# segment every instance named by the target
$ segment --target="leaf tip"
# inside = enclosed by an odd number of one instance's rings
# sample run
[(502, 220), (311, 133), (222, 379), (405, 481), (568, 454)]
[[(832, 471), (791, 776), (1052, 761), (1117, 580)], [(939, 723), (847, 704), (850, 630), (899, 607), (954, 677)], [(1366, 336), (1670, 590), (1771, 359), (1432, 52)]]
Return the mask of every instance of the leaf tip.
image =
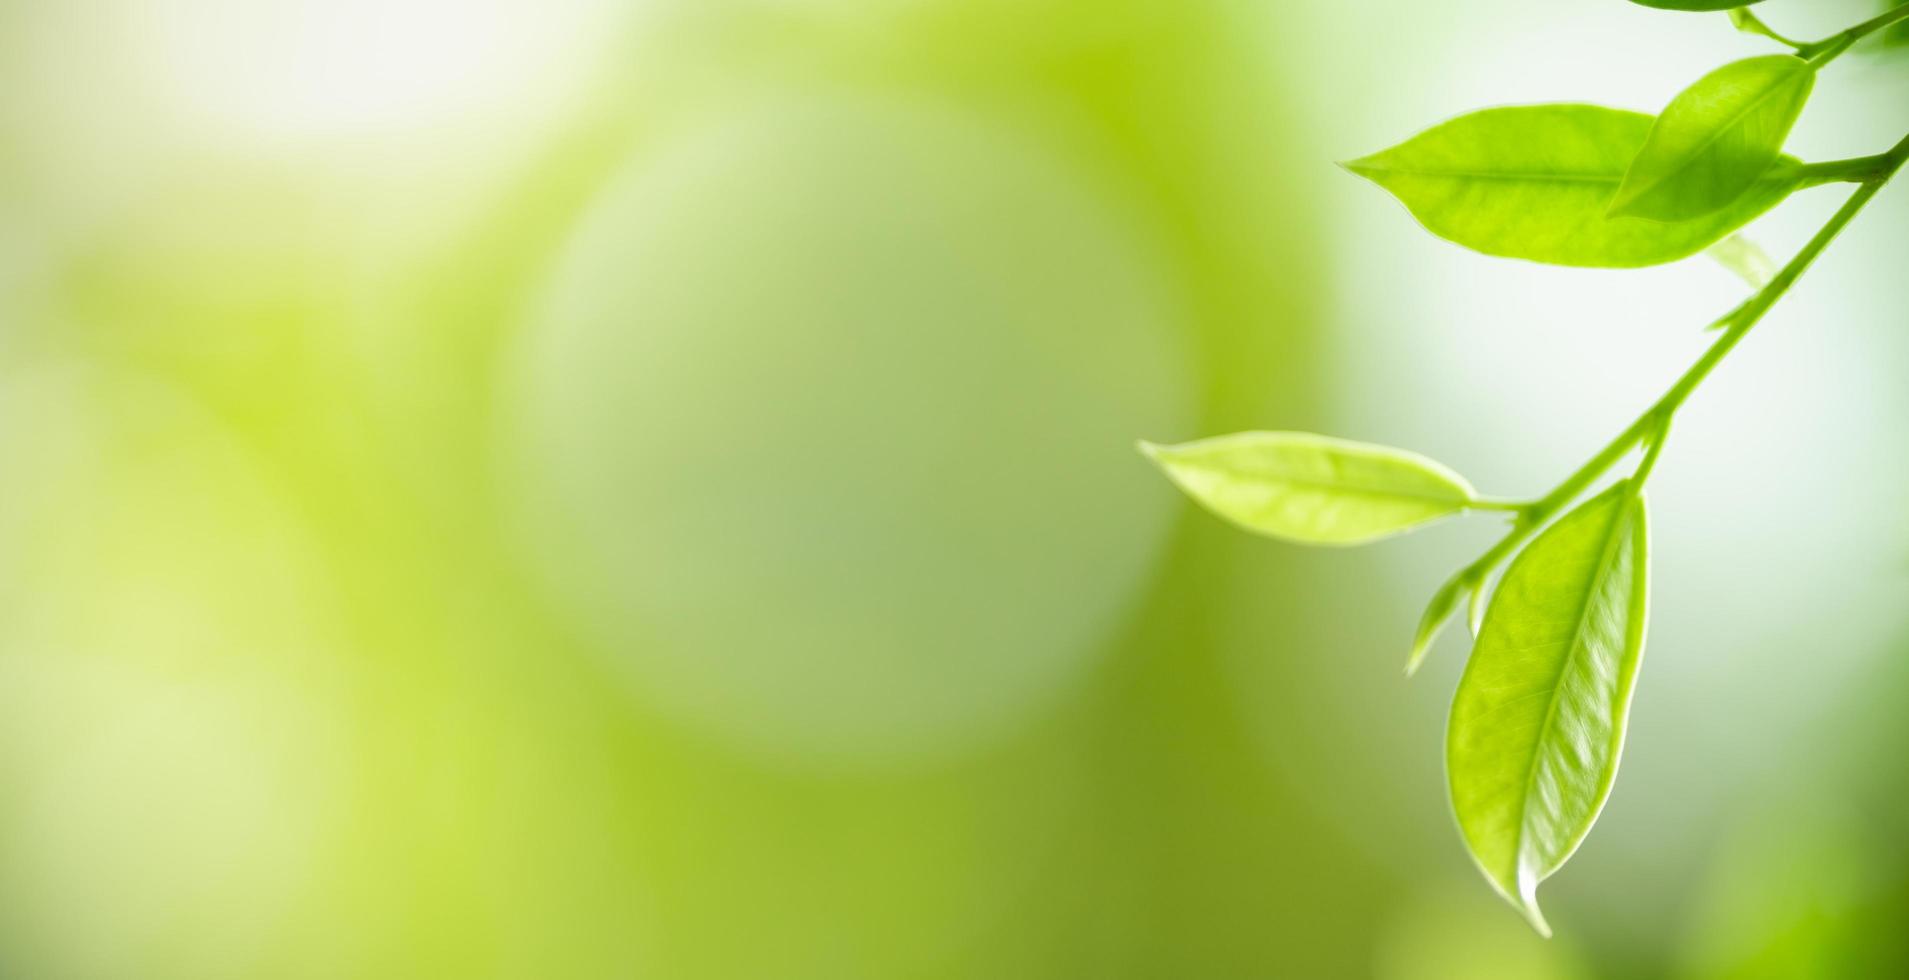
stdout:
[(1650, 218), (1651, 192), (1657, 187), (1654, 181), (1640, 175), (1635, 164), (1626, 172), (1605, 211), (1605, 219), (1634, 217)]
[(1444, 583), (1429, 602), (1420, 619), (1404, 673), (1409, 678), (1415, 674), (1456, 609), (1460, 597), (1470, 581), (1466, 572), (1461, 572)]
[(1546, 920), (1537, 903), (1534, 896), (1516, 903), (1519, 911), (1537, 934), (1542, 938), (1547, 940), (1553, 938), (1553, 931)]
[(1607, 220), (1631, 217), (1640, 217), (1639, 208), (1642, 195), (1627, 183), (1622, 185), (1603, 215)]
[(1352, 160), (1336, 161), (1335, 165), (1346, 172), (1365, 179), (1376, 181), (1376, 167), (1372, 164), (1373, 157), (1368, 156)]
[(1533, 873), (1531, 867), (1522, 860), (1514, 881), (1502, 883), (1509, 887), (1502, 894), (1541, 938), (1552, 939), (1553, 932), (1540, 908), (1537, 897), (1537, 889), (1542, 877)]
[(1426, 658), (1435, 641), (1442, 630), (1444, 622), (1442, 619), (1435, 622), (1426, 622), (1421, 624), (1404, 668), (1404, 675), (1409, 679), (1414, 677)]

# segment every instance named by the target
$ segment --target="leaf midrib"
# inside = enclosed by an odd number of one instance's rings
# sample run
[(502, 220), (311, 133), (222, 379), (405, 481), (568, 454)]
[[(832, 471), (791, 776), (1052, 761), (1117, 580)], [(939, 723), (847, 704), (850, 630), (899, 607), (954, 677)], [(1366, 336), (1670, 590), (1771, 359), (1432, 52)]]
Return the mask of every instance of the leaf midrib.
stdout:
[(1475, 493), (1465, 493), (1452, 496), (1441, 496), (1426, 492), (1372, 488), (1355, 484), (1329, 482), (1322, 480), (1280, 475), (1256, 475), (1259, 480), (1281, 482), (1304, 488), (1333, 491), (1370, 497), (1391, 497), (1465, 507), (1475, 502)]
[(1488, 171), (1414, 169), (1360, 164), (1360, 169), (1376, 173), (1411, 176), (1508, 182), (1545, 183), (1597, 183), (1620, 184), (1625, 173), (1603, 174), (1573, 173), (1569, 172), (1549, 173), (1509, 171), (1492, 172)]

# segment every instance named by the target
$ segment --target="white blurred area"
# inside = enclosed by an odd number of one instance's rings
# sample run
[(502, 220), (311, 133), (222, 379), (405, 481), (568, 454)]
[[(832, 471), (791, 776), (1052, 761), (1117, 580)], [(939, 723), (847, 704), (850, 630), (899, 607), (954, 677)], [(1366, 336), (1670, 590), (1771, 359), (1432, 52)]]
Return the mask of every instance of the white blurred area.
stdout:
[(149, 209), (184, 186), (274, 181), (306, 203), (311, 214), (295, 235), (346, 237), (404, 255), (442, 241), (572, 124), (594, 95), (608, 59), (647, 5), (611, 0), (166, 0), (91, 0), (85, 3), (0, 6), (0, 117), (33, 137), (15, 142), (0, 190), (0, 215), (56, 249), (133, 209)]
[(600, 0), (171, 0), (128, 5), (123, 14), (140, 67), (185, 111), (269, 140), (299, 141), (441, 126), (481, 113), (490, 122), (513, 106), (534, 112), (577, 81), (593, 44), (606, 29), (611, 5)]

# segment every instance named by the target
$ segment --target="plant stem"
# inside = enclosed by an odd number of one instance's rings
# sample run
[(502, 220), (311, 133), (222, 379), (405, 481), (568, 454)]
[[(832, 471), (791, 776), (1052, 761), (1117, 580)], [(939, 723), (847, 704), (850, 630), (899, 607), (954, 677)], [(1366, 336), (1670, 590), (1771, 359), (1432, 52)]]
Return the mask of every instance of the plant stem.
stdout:
[(1843, 182), (1864, 183), (1872, 181), (1889, 172), (1891, 160), (1887, 153), (1870, 156), (1809, 164), (1804, 165), (1797, 173), (1800, 182), (1799, 190), (1830, 183)]
[(1815, 42), (1796, 46), (1796, 55), (1820, 68), (1836, 58), (1864, 37), (1909, 18), (1909, 4), (1893, 9), (1870, 20), (1839, 33)]
[(1492, 571), (1636, 446), (1649, 439), (1647, 457), (1633, 478), (1641, 483), (1647, 478), (1665, 439), (1671, 419), (1682, 404), (1802, 276), (1856, 216), (1909, 161), (1909, 135), (1890, 151), (1865, 161), (1877, 161), (1876, 169), (1825, 225), (1770, 282), (1724, 320), (1725, 332), (1664, 394), (1606, 446), (1543, 497), (1522, 509), (1511, 531), (1481, 557), (1455, 574), (1450, 582), (1481, 588)]
[(1630, 478), (1632, 496), (1640, 495), (1667, 442), (1673, 419), (1671, 415), (1666, 414), (1657, 416), (1657, 424), (1654, 430), (1647, 438), (1646, 448), (1642, 459)]

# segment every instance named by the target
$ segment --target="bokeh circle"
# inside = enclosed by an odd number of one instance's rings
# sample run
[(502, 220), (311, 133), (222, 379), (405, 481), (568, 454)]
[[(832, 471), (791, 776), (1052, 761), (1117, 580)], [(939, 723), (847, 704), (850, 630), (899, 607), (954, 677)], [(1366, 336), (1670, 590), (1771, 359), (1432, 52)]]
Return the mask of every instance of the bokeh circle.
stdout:
[(513, 361), (510, 477), (525, 532), (558, 599), (588, 639), (611, 654), (647, 699), (683, 722), (806, 763), (859, 764), (957, 750), (1024, 718), (1082, 674), (1144, 582), (1176, 508), (1131, 450), (1136, 435), (1184, 431), (1194, 399), (1174, 279), (1118, 196), (1023, 132), (936, 106), (831, 94), (788, 98), (729, 113), (639, 155), (596, 201), (565, 247)]

